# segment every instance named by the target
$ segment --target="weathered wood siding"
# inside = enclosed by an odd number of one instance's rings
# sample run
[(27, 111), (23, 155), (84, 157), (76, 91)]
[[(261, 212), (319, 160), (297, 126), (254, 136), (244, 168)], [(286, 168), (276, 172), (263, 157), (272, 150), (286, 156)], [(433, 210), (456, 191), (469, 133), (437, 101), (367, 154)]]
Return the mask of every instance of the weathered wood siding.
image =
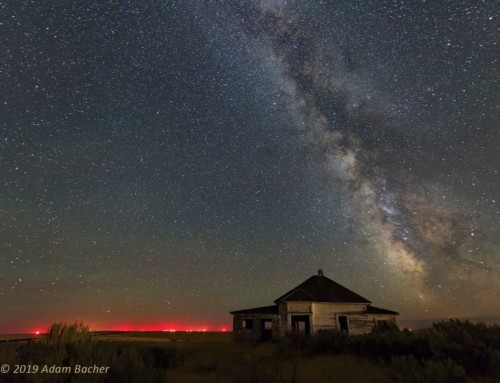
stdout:
[(299, 314), (303, 313), (305, 314), (312, 313), (312, 307), (313, 303), (311, 302), (287, 302), (287, 307), (288, 313), (295, 313)]
[(348, 316), (349, 320), (349, 333), (353, 335), (357, 335), (362, 334), (369, 333), (377, 322), (382, 320), (396, 322), (396, 316), (389, 314), (372, 314), (354, 315), (352, 314)]
[(344, 313), (360, 312), (360, 313), (364, 312), (366, 308), (366, 304), (352, 304), (332, 303), (328, 303), (312, 303), (312, 332), (315, 332), (319, 330), (334, 330), (338, 329), (338, 315), (350, 315)]
[[(366, 311), (367, 304), (358, 304), (323, 302), (283, 302), (279, 304), (279, 313), (275, 314), (234, 314), (233, 321), (233, 330), (235, 339), (255, 342), (261, 340), (262, 334), (262, 319), (268, 319), (272, 320), (272, 339), (276, 340), (286, 335), (287, 331), (291, 331), (291, 321), (292, 315), (310, 315), (311, 334), (320, 330), (340, 330), (339, 321), (339, 316), (347, 316), (348, 320), (348, 324), (349, 334), (354, 335), (369, 333), (377, 321), (385, 320), (390, 321), (396, 321), (396, 315), (388, 314), (373, 314)], [(253, 319), (253, 329), (248, 329), (243, 328), (243, 319)]]
[(398, 316), (391, 314), (367, 314), (372, 318), (373, 318), (375, 322), (378, 321), (389, 321), (396, 322), (396, 317)]
[(370, 332), (375, 323), (374, 319), (367, 314), (363, 315), (350, 314), (352, 315), (348, 315), (349, 334), (353, 335), (357, 335), (366, 333)]
[(313, 306), (312, 331), (313, 333), (319, 330), (337, 330), (336, 315), (337, 310), (335, 306), (331, 305), (318, 303), (314, 303)]

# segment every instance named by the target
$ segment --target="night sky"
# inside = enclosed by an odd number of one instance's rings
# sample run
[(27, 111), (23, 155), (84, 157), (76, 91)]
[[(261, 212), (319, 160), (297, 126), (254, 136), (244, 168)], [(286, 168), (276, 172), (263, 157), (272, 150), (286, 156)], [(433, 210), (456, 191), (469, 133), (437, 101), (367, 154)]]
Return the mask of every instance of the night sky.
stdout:
[(323, 268), (325, 275), (383, 307), (400, 312), (403, 319), (500, 314), (500, 249), (498, 99), (498, 19), (494, 1), (249, 1), (77, 1), (0, 1), (0, 333), (45, 330), (52, 322), (82, 320), (94, 329), (231, 329), (230, 310), (271, 304), (274, 299)]

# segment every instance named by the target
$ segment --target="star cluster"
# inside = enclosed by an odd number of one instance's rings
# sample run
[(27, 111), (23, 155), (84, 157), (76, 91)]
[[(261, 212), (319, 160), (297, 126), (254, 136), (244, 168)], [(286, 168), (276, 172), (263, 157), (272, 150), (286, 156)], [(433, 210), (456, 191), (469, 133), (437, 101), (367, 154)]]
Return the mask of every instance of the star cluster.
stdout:
[(227, 328), (229, 310), (268, 303), (321, 268), (333, 279), (382, 306), (399, 311), (404, 318), (489, 315), (498, 313), (499, 274), (498, 145), (496, 15), (493, 4), (458, 1), (449, 4), (420, 1), (299, 2), (291, 1), (80, 1), (20, 1), (0, 4), (1, 67), (0, 170), (0, 296), (2, 332), (29, 331), (57, 320), (83, 320), (95, 328)]

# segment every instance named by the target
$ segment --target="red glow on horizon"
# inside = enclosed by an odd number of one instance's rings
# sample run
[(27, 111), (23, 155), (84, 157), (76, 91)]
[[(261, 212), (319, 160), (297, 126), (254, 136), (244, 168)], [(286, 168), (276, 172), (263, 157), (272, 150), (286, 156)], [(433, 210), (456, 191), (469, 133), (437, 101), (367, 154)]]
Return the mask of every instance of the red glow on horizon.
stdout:
[[(174, 322), (165, 323), (157, 322), (150, 322), (128, 321), (124, 323), (96, 322), (88, 322), (84, 320), (74, 319), (67, 319), (62, 322), (70, 324), (76, 321), (82, 322), (89, 327), (90, 331), (106, 331), (129, 332), (201, 332), (229, 332), (233, 328), (227, 323), (204, 323)], [(13, 327), (2, 329), (0, 327), (0, 333), (11, 334), (23, 334), (44, 335), (51, 326), (50, 321), (45, 327), (43, 322), (32, 326), (22, 327)]]
[(215, 326), (195, 326), (197, 325), (190, 326), (179, 324), (157, 325), (152, 325), (129, 324), (125, 325), (112, 326), (114, 327), (110, 328), (115, 331), (134, 332), (136, 331), (141, 332), (168, 332), (172, 333), (179, 332), (228, 332), (228, 326), (213, 325)]

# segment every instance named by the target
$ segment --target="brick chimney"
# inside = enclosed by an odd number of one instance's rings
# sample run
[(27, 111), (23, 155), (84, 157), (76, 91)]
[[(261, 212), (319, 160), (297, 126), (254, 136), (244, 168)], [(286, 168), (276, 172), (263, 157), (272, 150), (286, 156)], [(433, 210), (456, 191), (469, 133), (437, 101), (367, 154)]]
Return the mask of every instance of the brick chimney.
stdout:
[(322, 277), (323, 275), (323, 271), (324, 270), (320, 269), (318, 271), (318, 276)]

